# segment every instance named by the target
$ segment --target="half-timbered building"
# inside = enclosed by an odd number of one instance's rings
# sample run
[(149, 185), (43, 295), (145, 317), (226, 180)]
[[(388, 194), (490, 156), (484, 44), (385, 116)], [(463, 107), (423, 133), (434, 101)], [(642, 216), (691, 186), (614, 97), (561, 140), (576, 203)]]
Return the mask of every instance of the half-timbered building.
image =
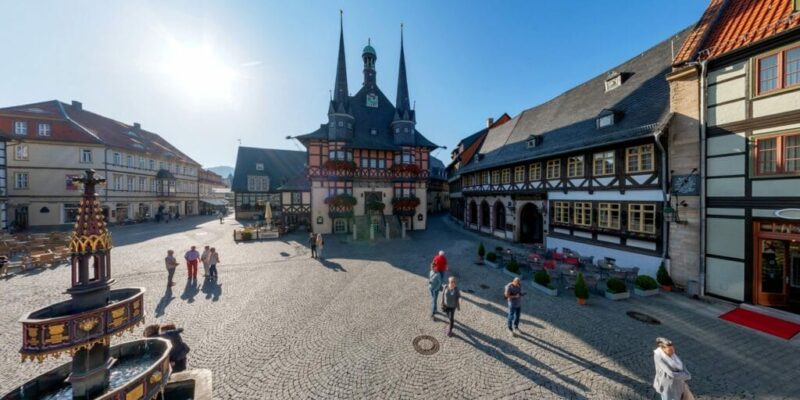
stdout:
[(307, 148), (308, 176), (310, 180), (314, 232), (337, 233), (351, 232), (354, 225), (381, 229), (388, 224), (395, 232), (401, 225), (410, 230), (425, 229), (427, 220), (427, 193), (430, 151), (437, 146), (424, 137), (416, 128), (416, 112), (411, 106), (407, 81), (402, 32), (397, 95), (395, 105), (386, 97), (377, 85), (376, 72), (377, 53), (370, 43), (362, 50), (363, 70), (363, 84), (352, 97), (348, 90), (343, 33), (343, 28), (340, 32), (338, 60), (333, 94), (328, 111), (328, 121), (313, 132), (295, 137)]
[(684, 34), (678, 34), (626, 62), (540, 105), (524, 111), (506, 123), (490, 129), (475, 159), (460, 170), (467, 227), (504, 239), (528, 243), (543, 243), (549, 248), (568, 248), (585, 256), (614, 258), (619, 265), (638, 266), (643, 273), (653, 275), (665, 256), (666, 235), (663, 222), (666, 187), (665, 137), (669, 127), (668, 87), (665, 77), (672, 62), (672, 49), (681, 45)]
[(694, 271), (704, 293), (740, 302), (800, 311), (800, 16), (800, 2), (792, 0), (713, 0), (676, 57), (672, 81), (685, 80), (699, 90), (699, 143), (700, 147), (702, 236), (699, 247), (699, 267)]

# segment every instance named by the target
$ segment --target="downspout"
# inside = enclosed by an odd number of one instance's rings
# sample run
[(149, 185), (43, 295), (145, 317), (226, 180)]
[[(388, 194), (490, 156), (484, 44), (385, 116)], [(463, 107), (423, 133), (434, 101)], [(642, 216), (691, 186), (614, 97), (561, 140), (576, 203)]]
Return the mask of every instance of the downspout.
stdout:
[[(661, 163), (662, 167), (661, 174), (661, 187), (663, 201), (666, 207), (669, 203), (668, 191), (667, 184), (667, 172), (668, 168), (667, 163), (667, 154), (663, 146), (660, 141), (660, 139), (664, 132), (665, 128), (662, 128), (654, 133), (654, 140), (660, 151), (661, 155)], [(668, 228), (667, 221), (662, 221), (662, 225), (661, 229), (662, 233), (662, 249), (661, 256), (662, 262), (668, 262), (666, 261), (668, 254)]]
[(706, 150), (706, 106), (707, 84), (706, 78), (707, 70), (707, 60), (699, 62), (700, 68), (700, 96), (699, 101), (700, 155), (699, 171), (700, 187), (700, 196), (699, 200), (700, 216), (700, 241), (699, 264), (699, 293), (700, 297), (704, 297), (705, 289), (706, 263), (705, 264), (706, 254)]

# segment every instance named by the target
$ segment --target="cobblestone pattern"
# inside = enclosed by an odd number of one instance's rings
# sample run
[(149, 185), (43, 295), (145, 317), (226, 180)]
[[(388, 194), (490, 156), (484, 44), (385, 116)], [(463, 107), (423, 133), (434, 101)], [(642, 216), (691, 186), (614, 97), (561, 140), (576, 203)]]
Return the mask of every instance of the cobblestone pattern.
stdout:
[[(529, 289), (523, 304), (523, 335), (511, 338), (505, 329), (505, 306), (501, 290), (510, 278), (500, 272), (473, 265), (478, 238), (438, 218), (430, 219), (429, 231), (413, 233), (405, 240), (352, 243), (344, 237), (327, 237), (323, 263), (309, 258), (303, 234), (282, 240), (234, 244), (231, 235), (235, 222), (227, 219), (224, 225), (196, 218), (169, 224), (128, 226), (115, 229), (112, 268), (118, 287), (141, 286), (148, 290), (145, 296), (148, 323), (170, 321), (186, 328), (184, 338), (192, 348), (188, 366), (213, 370), (215, 399), (309, 398), (347, 398), (640, 399), (655, 398), (651, 389), (653, 340), (657, 335), (671, 338), (694, 377), (690, 384), (697, 395), (704, 399), (769, 399), (800, 398), (800, 346), (716, 319), (728, 306), (689, 300), (675, 294), (616, 302), (591, 296), (588, 306), (578, 306), (570, 293), (551, 298)], [(69, 268), (61, 267), (17, 275), (0, 283), (0, 394), (59, 364), (63, 360), (20, 364), (21, 329), (17, 319), (24, 313), (60, 300), (69, 280)], [(461, 289), (470, 289), (456, 315), (455, 337), (447, 338), (442, 314), (430, 321), (426, 275), (431, 256), (440, 248), (446, 250)], [(163, 258), (168, 247), (181, 254), (192, 244), (210, 244), (220, 250), (219, 284), (185, 285), (183, 264), (176, 275), (178, 285), (166, 292)], [(425, 334), (437, 337), (442, 348), (430, 357), (413, 351), (412, 338)], [(627, 310), (643, 311), (663, 321), (661, 326), (646, 325), (625, 316)], [(114, 341), (118, 343), (142, 335), (140, 329)], [(497, 243), (488, 238), (480, 239), (493, 248)]]

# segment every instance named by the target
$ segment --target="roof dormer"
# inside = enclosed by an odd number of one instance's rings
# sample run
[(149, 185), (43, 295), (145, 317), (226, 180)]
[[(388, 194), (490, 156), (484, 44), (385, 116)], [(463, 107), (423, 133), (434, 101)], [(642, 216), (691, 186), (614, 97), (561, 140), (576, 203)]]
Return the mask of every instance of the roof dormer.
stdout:
[(618, 122), (621, 118), (621, 113), (614, 110), (608, 109), (603, 109), (596, 118), (596, 129), (602, 129), (611, 126)]
[(624, 72), (612, 71), (608, 73), (605, 82), (605, 92), (608, 92), (617, 88), (621, 86), (632, 74)]
[(534, 148), (541, 144), (543, 140), (542, 136), (533, 135), (529, 135), (526, 141), (527, 147), (528, 148)]

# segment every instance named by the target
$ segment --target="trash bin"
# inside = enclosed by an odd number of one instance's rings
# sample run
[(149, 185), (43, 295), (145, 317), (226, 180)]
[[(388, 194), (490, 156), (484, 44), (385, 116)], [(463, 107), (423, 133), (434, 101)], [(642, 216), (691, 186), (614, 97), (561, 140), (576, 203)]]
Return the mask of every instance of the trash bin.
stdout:
[(699, 288), (699, 282), (695, 280), (688, 280), (687, 283), (686, 290), (686, 294), (693, 297), (695, 296), (699, 296), (700, 293)]

